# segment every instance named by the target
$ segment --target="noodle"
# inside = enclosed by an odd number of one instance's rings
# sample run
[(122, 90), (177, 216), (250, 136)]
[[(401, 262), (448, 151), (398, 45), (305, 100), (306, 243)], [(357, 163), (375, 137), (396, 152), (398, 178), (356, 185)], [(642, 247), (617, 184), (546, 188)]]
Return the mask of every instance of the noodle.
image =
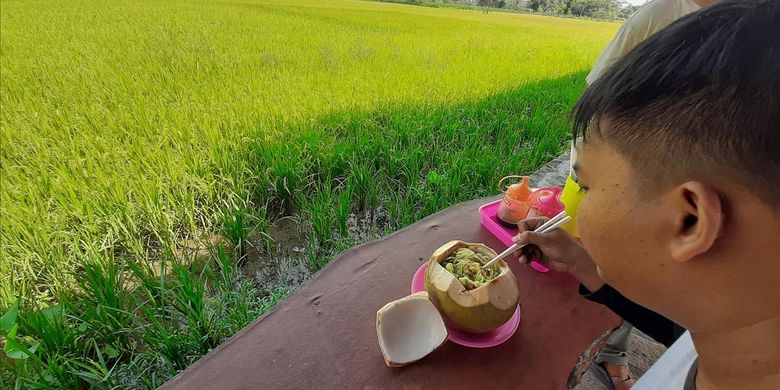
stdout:
[(493, 265), (487, 269), (482, 269), (482, 266), (492, 259), (489, 256), (479, 253), (467, 248), (461, 248), (451, 254), (441, 263), (448, 271), (454, 275), (467, 290), (475, 289), (483, 285), (499, 276), (500, 271), (497, 265)]

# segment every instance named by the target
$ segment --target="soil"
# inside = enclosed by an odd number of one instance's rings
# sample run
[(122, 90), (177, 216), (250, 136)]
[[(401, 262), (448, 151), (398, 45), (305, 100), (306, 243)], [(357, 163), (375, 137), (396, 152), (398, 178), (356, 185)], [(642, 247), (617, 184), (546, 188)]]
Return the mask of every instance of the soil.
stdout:
[[(242, 273), (254, 279), (258, 286), (280, 286), (293, 291), (315, 274), (307, 260), (308, 252), (312, 250), (310, 245), (307, 241), (304, 229), (305, 223), (305, 215), (294, 215), (279, 219), (270, 227), (268, 236), (256, 235), (248, 240), (247, 253), (240, 266)], [(389, 224), (389, 214), (383, 209), (379, 207), (374, 209), (352, 214), (348, 217), (347, 225), (349, 241), (339, 242), (340, 247), (351, 247), (358, 243), (367, 242), (380, 237)]]
[[(269, 237), (258, 235), (251, 237), (248, 241), (246, 257), (241, 264), (241, 270), (244, 275), (252, 277), (259, 286), (281, 286), (291, 290), (298, 287), (311, 277), (313, 273), (306, 262), (306, 249), (305, 235), (302, 229), (302, 218), (298, 216), (280, 218), (269, 230)], [(272, 244), (268, 245), (268, 238), (272, 239)]]

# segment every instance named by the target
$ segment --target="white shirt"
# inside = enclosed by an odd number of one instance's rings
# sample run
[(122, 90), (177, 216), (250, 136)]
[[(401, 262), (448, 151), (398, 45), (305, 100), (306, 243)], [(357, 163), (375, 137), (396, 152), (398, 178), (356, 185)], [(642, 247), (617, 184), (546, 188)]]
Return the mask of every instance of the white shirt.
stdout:
[(632, 390), (651, 390), (662, 389), (675, 390), (684, 389), (685, 382), (692, 366), (698, 356), (693, 343), (689, 332), (685, 332), (650, 368), (645, 374), (638, 379)]
[(623, 23), (613, 39), (602, 52), (593, 67), (586, 79), (588, 85), (592, 84), (598, 78), (612, 65), (641, 42), (683, 16), (702, 8), (692, 0), (651, 0), (642, 6), (628, 19)]

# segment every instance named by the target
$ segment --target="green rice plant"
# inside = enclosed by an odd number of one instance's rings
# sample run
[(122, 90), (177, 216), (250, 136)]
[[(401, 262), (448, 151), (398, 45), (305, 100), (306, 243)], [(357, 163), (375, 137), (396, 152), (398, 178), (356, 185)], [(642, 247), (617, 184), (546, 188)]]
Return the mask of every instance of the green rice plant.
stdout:
[(126, 288), (126, 275), (115, 262), (100, 263), (96, 262), (88, 262), (83, 264), (84, 277), (80, 282), (81, 288), (85, 293), (80, 299), (68, 303), (71, 307), (70, 314), (90, 336), (93, 341), (99, 344), (98, 350), (102, 348), (123, 351), (131, 350), (133, 346), (131, 342), (133, 329), (127, 325), (133, 324), (133, 315), (128, 311), (131, 301), (130, 296)]
[(234, 261), (226, 251), (222, 247), (218, 247), (214, 255), (216, 258), (216, 263), (218, 267), (219, 284), (217, 285), (217, 289), (221, 291), (232, 291), (239, 277), (239, 272), (237, 264), (238, 262)]
[(125, 263), (139, 285), (134, 290), (133, 298), (136, 305), (145, 309), (156, 311), (161, 314), (167, 305), (166, 296), (167, 289), (170, 287), (166, 277), (168, 270), (168, 259), (174, 258), (169, 252), (160, 257), (156, 265), (159, 272), (155, 272), (150, 263), (129, 260)]
[(307, 244), (305, 247), (305, 252), (304, 254), (306, 262), (309, 268), (316, 272), (320, 270), (323, 266), (327, 264), (328, 260), (327, 256), (321, 253), (321, 251), (312, 244)]
[(142, 314), (140, 318), (144, 321), (145, 324), (142, 329), (143, 339), (152, 350), (155, 358), (162, 358), (170, 369), (170, 374), (185, 368), (192, 362), (194, 357), (200, 355), (196, 352), (199, 350), (198, 344), (193, 342), (193, 338), (181, 333), (177, 331), (175, 326), (171, 326), (171, 320), (160, 314), (152, 308), (147, 307), (143, 305), (138, 305)]
[(320, 169), (323, 169), (323, 173), (334, 178), (345, 178), (349, 170), (350, 163), (355, 157), (355, 146), (350, 143), (335, 142), (327, 156), (327, 163)]
[(78, 371), (75, 367), (77, 360), (89, 361), (88, 357), (73, 356), (71, 351), (79, 351), (81, 347), (80, 335), (75, 335), (75, 329), (67, 325), (63, 307), (59, 305), (39, 312), (27, 313), (18, 313), (18, 302), (12, 305), (0, 319), (0, 333), (4, 341), (3, 354), (0, 358), (0, 365), (3, 369), (0, 384), (15, 388), (45, 389), (54, 388), (79, 388), (81, 382), (72, 374)]
[(279, 203), (281, 210), (288, 213), (295, 208), (295, 199), (301, 192), (306, 174), (305, 167), (301, 158), (300, 150), (297, 150), (284, 142), (271, 143), (261, 148), (262, 160), (268, 168), (267, 176), (274, 197)]
[(206, 285), (190, 272), (187, 267), (175, 261), (172, 265), (173, 274), (176, 278), (176, 283), (171, 290), (172, 298), (172, 305), (178, 313), (184, 318), (188, 331), (188, 335), (193, 345), (196, 345), (199, 353), (204, 353), (216, 346), (216, 341), (211, 333), (212, 329), (212, 319), (206, 307)]
[(80, 340), (83, 336), (86, 330), (82, 322), (80, 329), (74, 326), (72, 319), (68, 318), (65, 308), (66, 304), (60, 304), (38, 311), (24, 313), (19, 318), (19, 329), (22, 334), (31, 335), (39, 335), (37, 341), (43, 352), (54, 354), (70, 350), (77, 350), (81, 347)]
[(96, 341), (93, 340), (93, 350), (98, 360), (88, 359), (74, 359), (69, 361), (70, 373), (81, 380), (82, 386), (87, 385), (91, 388), (100, 389), (110, 389), (116, 387), (116, 383), (112, 375), (116, 363), (109, 366), (108, 361), (110, 359), (115, 361), (117, 352), (110, 349), (106, 352), (107, 356), (104, 356)]
[(394, 228), (398, 229), (406, 226), (416, 221), (417, 217), (415, 201), (410, 193), (404, 193), (399, 192), (390, 195), (386, 203), (385, 208), (389, 211)]
[(350, 165), (350, 171), (347, 178), (348, 184), (353, 191), (357, 207), (360, 210), (370, 209), (376, 206), (378, 201), (377, 174), (368, 162), (360, 161), (353, 161)]
[[(175, 300), (176, 290), (179, 280), (183, 277), (176, 275), (166, 275), (168, 260), (174, 258), (169, 255), (160, 260), (160, 276), (155, 276), (151, 268), (129, 263), (133, 273), (141, 283), (133, 296), (140, 323), (139, 334), (151, 353), (141, 352), (132, 359), (146, 363), (146, 367), (150, 367), (150, 360), (163, 360), (165, 370), (160, 373), (153, 370), (149, 373), (150, 377), (156, 374), (166, 378), (185, 368), (198, 356), (201, 349), (199, 339), (191, 337), (187, 327), (182, 331), (181, 324), (186, 316), (182, 311), (186, 311), (186, 306), (182, 306), (183, 310), (178, 310), (175, 304), (181, 302)], [(183, 272), (182, 268), (176, 267), (179, 272)], [(135, 371), (131, 367), (128, 371)]]
[[(42, 310), (25, 312), (16, 317), (18, 306), (14, 304), (2, 318), (0, 335), (6, 338), (6, 354), (16, 360), (0, 359), (2, 383), (23, 388), (108, 388), (145, 386), (152, 389), (185, 368), (206, 351), (227, 338), (276, 305), (287, 293), (286, 289), (272, 288), (263, 293), (250, 280), (240, 276), (235, 259), (227, 249), (217, 248), (213, 254), (219, 271), (214, 273), (208, 264), (202, 274), (194, 274), (181, 264), (173, 263), (174, 275), (156, 274), (150, 267), (128, 261), (128, 267), (138, 284), (124, 297), (119, 296), (120, 289), (108, 285), (113, 279), (119, 287), (125, 286), (111, 266), (96, 265), (84, 271), (87, 276), (85, 286), (106, 288), (106, 294), (73, 295), (59, 305)], [(135, 331), (127, 333), (136, 348), (123, 350), (114, 343), (105, 344), (100, 336), (108, 332), (94, 326), (94, 322), (107, 319), (111, 322), (116, 313), (108, 306), (121, 306), (121, 302), (129, 307), (126, 327)], [(170, 254), (162, 260), (161, 270), (167, 269), (166, 263), (173, 258)], [(100, 301), (95, 311), (82, 310), (85, 305), (93, 305)], [(8, 331), (13, 327), (19, 331), (8, 337)], [(67, 313), (72, 310), (80, 312), (79, 317)]]
[(337, 224), (338, 231), (341, 237), (348, 237), (348, 221), (351, 213), (353, 200), (353, 195), (352, 188), (348, 182), (345, 185), (341, 187), (336, 200), (337, 204), (335, 208), (335, 220)]
[(224, 236), (232, 243), (239, 258), (243, 258), (246, 253), (246, 248), (248, 239), (253, 229), (251, 221), (251, 217), (244, 208), (233, 207), (227, 209), (223, 212), (222, 223), (222, 231)]
[(287, 297), (289, 291), (282, 287), (271, 287), (264, 291), (259, 290), (254, 286), (250, 280), (243, 279), (236, 282), (233, 289), (229, 292), (225, 292), (217, 298), (222, 310), (219, 324), (218, 333), (220, 337), (220, 342), (229, 338), (249, 324), (255, 319), (270, 310)]
[(177, 371), (170, 368), (166, 362), (163, 362), (159, 355), (153, 352), (142, 352), (134, 356), (133, 360), (126, 365), (120, 366), (115, 369), (114, 373), (119, 379), (120, 384), (118, 388), (146, 389), (150, 390), (157, 389), (169, 379), (174, 376)]
[(263, 244), (268, 250), (273, 243), (273, 240), (269, 234), (271, 231), (273, 225), (268, 205), (263, 203), (259, 208), (252, 213), (254, 216), (254, 227), (253, 231), (261, 236)]
[(337, 210), (337, 195), (333, 188), (331, 180), (326, 179), (324, 183), (317, 186), (316, 190), (311, 194), (304, 195), (299, 202), (307, 217), (308, 223), (311, 228), (310, 242), (319, 250), (324, 251), (331, 250), (334, 239), (334, 234), (336, 229), (335, 218)]

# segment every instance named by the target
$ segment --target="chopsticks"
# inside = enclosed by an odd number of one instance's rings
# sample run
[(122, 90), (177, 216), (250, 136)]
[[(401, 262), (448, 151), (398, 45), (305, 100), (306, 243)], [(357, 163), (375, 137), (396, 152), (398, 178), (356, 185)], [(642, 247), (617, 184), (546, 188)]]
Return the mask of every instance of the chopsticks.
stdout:
[[(566, 215), (566, 211), (563, 211), (558, 214), (534, 230), (534, 232), (541, 233), (547, 233), (556, 229), (571, 220), (571, 217)], [(481, 267), (485, 269), (516, 251), (529, 244), (518, 244), (516, 243), (511, 246)]]

